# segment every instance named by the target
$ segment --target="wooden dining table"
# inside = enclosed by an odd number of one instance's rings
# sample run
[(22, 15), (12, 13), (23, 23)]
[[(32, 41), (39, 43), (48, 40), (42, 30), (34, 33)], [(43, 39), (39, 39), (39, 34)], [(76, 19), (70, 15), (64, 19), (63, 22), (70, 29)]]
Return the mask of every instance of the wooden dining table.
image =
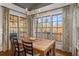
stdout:
[[(29, 41), (33, 42), (33, 50), (38, 52), (39, 54), (40, 52), (40, 56), (46, 56), (48, 51), (51, 50), (51, 55), (54, 56), (55, 56), (55, 40), (44, 39), (40, 38), (30, 38), (28, 39), (23, 39), (23, 41), (27, 42), (31, 42)], [(32, 41), (32, 39), (33, 39), (33, 40)]]

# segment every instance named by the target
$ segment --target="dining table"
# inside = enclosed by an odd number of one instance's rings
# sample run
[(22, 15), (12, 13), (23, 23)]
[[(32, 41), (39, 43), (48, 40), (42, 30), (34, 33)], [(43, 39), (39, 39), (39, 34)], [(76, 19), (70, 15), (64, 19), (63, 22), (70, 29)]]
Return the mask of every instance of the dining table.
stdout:
[(34, 38), (30, 37), (27, 39), (28, 38), (24, 39), (23, 40), (23, 41), (28, 42), (32, 42), (33, 44), (33, 50), (38, 52), (39, 54), (40, 52), (40, 56), (46, 56), (48, 51), (51, 50), (51, 56), (55, 56), (55, 40), (46, 39), (40, 38)]

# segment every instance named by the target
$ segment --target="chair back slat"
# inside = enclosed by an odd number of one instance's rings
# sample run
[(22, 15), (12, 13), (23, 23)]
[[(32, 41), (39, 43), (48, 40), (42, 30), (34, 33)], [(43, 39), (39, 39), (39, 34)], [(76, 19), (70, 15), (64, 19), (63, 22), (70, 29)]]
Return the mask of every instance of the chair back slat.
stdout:
[(13, 38), (13, 42), (15, 50), (18, 49), (19, 51), (19, 44), (17, 38)]
[(23, 43), (24, 50), (26, 54), (34, 55), (33, 54), (33, 46), (32, 42), (26, 42), (22, 41)]

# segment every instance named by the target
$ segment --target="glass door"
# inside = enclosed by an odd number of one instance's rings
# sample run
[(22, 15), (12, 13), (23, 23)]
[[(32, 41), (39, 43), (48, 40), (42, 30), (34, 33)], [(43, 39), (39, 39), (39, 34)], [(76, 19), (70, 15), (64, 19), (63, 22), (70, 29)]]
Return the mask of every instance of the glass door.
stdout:
[(63, 23), (63, 19), (62, 14), (55, 14), (57, 15), (53, 15), (52, 18), (52, 30), (53, 34), (52, 32), (52, 38), (53, 36), (56, 40), (57, 41), (62, 41), (63, 34), (62, 36), (63, 29), (63, 25), (62, 27)]
[(19, 23), (19, 39), (22, 39), (27, 36), (27, 23), (25, 22), (27, 22), (25, 18), (21, 17), (20, 16)]
[(10, 15), (9, 24), (9, 32), (10, 36), (13, 36), (18, 37), (18, 16)]
[(26, 18), (13, 15), (10, 15), (9, 24), (9, 33), (10, 37), (13, 36), (19, 38), (17, 39), (22, 39), (27, 36), (27, 30), (28, 32), (27, 27), (27, 22)]

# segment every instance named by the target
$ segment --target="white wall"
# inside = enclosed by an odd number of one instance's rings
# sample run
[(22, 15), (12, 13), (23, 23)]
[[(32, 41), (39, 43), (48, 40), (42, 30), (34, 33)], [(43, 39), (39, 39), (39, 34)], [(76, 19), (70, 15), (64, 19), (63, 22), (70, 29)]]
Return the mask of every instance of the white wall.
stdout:
[(11, 3), (0, 3), (0, 5), (11, 9), (14, 10), (15, 10), (22, 13), (26, 14), (26, 9), (24, 9), (15, 5)]
[(77, 36), (78, 34), (77, 39), (77, 47), (79, 50), (79, 4), (76, 5), (78, 5), (77, 8)]
[(49, 11), (40, 13), (35, 15), (35, 18), (42, 17), (42, 16), (46, 16), (58, 14), (63, 12), (62, 8), (55, 10), (53, 10)]
[(2, 51), (2, 7), (0, 5), (0, 51)]
[(26, 18), (26, 15), (22, 13), (12, 10), (11, 9), (9, 13), (13, 15), (20, 16)]
[(47, 6), (33, 10), (29, 13), (31, 14), (35, 14), (47, 11), (52, 10), (63, 7), (69, 5), (71, 5), (71, 3), (53, 3), (55, 4), (51, 4)]
[[(77, 10), (77, 48), (79, 51), (79, 5), (78, 3)], [(79, 56), (79, 52), (78, 50), (78, 54)]]

